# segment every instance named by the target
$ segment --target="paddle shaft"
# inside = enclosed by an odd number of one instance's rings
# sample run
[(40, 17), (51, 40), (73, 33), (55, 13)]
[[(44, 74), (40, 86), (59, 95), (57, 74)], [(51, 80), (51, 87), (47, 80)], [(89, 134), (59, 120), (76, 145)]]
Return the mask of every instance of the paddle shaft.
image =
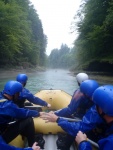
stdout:
[(77, 118), (73, 118), (75, 119), (71, 118), (61, 117), (59, 118), (62, 118), (68, 121), (75, 122), (81, 121), (81, 119)]
[(91, 140), (88, 138), (87, 137), (87, 141), (91, 143), (91, 144), (97, 148), (99, 148), (99, 145), (95, 142)]
[(45, 106), (26, 106), (28, 105), (24, 106), (26, 108), (43, 108)]

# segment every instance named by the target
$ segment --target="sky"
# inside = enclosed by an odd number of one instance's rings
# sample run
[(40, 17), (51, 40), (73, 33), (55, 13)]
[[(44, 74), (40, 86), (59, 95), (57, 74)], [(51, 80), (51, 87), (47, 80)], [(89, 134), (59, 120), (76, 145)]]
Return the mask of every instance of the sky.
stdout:
[(71, 31), (70, 27), (73, 20), (73, 18), (79, 8), (79, 7), (81, 0), (30, 0), (34, 6), (35, 10), (36, 9), (43, 26), (44, 34), (46, 34), (48, 38), (48, 42), (46, 50), (46, 54), (49, 55), (54, 48), (58, 48), (59, 49), (62, 43), (65, 44), (66, 44), (70, 47), (73, 47), (73, 42), (76, 38), (77, 37), (76, 34), (73, 33), (73, 34), (70, 33)]

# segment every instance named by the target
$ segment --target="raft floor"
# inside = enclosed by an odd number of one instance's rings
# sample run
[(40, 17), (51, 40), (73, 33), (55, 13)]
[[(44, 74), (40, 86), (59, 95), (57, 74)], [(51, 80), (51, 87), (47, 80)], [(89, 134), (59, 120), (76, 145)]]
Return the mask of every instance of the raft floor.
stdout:
[[(59, 138), (57, 137), (59, 136), (55, 135), (49, 134), (51, 135), (43, 135), (43, 137), (45, 141), (44, 150), (58, 150), (56, 144), (56, 140)], [(71, 150), (77, 150), (73, 144), (70, 149)]]

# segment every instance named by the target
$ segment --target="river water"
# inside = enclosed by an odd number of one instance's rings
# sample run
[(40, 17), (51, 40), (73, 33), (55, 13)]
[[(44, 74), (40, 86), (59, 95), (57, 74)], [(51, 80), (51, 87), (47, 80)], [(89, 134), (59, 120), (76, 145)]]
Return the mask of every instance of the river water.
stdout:
[[(28, 75), (28, 81), (26, 87), (28, 89), (34, 94), (43, 89), (58, 89), (63, 90), (68, 93), (72, 95), (74, 91), (74, 90), (78, 88), (78, 85), (76, 81), (75, 76), (74, 76), (67, 70), (63, 70), (57, 69), (59, 70), (53, 69), (51, 70), (47, 70), (42, 72), (38, 72), (28, 73), (24, 72)], [(16, 74), (12, 74), (12, 76), (6, 75), (1, 77), (0, 80), (0, 91), (3, 90), (4, 86), (5, 83), (9, 80), (15, 80), (16, 76)], [(23, 71), (22, 73), (24, 73)]]
[[(28, 81), (26, 87), (28, 89), (34, 94), (41, 90), (46, 89), (58, 89), (63, 90), (68, 93), (72, 95), (76, 88), (77, 90), (78, 86), (78, 85), (76, 81), (75, 75), (74, 75), (70, 72), (67, 70), (54, 69), (50, 69), (42, 72), (19, 72), (22, 73), (26, 73), (28, 76)], [(98, 75), (93, 75), (89, 73), (88, 74), (91, 79), (96, 79), (99, 83), (100, 85), (105, 84), (113, 84), (113, 78), (112, 76)], [(5, 83), (9, 80), (15, 80), (16, 77), (18, 73), (14, 72), (10, 72), (12, 73), (4, 73), (4, 74), (0, 76), (0, 91), (3, 90), (4, 86)]]

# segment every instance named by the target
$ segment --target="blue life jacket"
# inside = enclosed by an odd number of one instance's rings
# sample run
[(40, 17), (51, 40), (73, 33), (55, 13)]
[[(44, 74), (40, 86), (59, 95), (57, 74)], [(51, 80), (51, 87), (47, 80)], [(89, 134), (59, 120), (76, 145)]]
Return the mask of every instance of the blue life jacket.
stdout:
[(85, 97), (83, 93), (81, 93), (79, 89), (75, 91), (73, 95), (70, 103), (67, 107), (60, 110), (60, 111), (54, 113), (58, 116), (65, 117), (72, 117), (72, 115), (76, 117), (82, 118), (85, 114), (89, 108), (91, 108), (92, 105), (93, 107), (93, 101), (92, 101)]

